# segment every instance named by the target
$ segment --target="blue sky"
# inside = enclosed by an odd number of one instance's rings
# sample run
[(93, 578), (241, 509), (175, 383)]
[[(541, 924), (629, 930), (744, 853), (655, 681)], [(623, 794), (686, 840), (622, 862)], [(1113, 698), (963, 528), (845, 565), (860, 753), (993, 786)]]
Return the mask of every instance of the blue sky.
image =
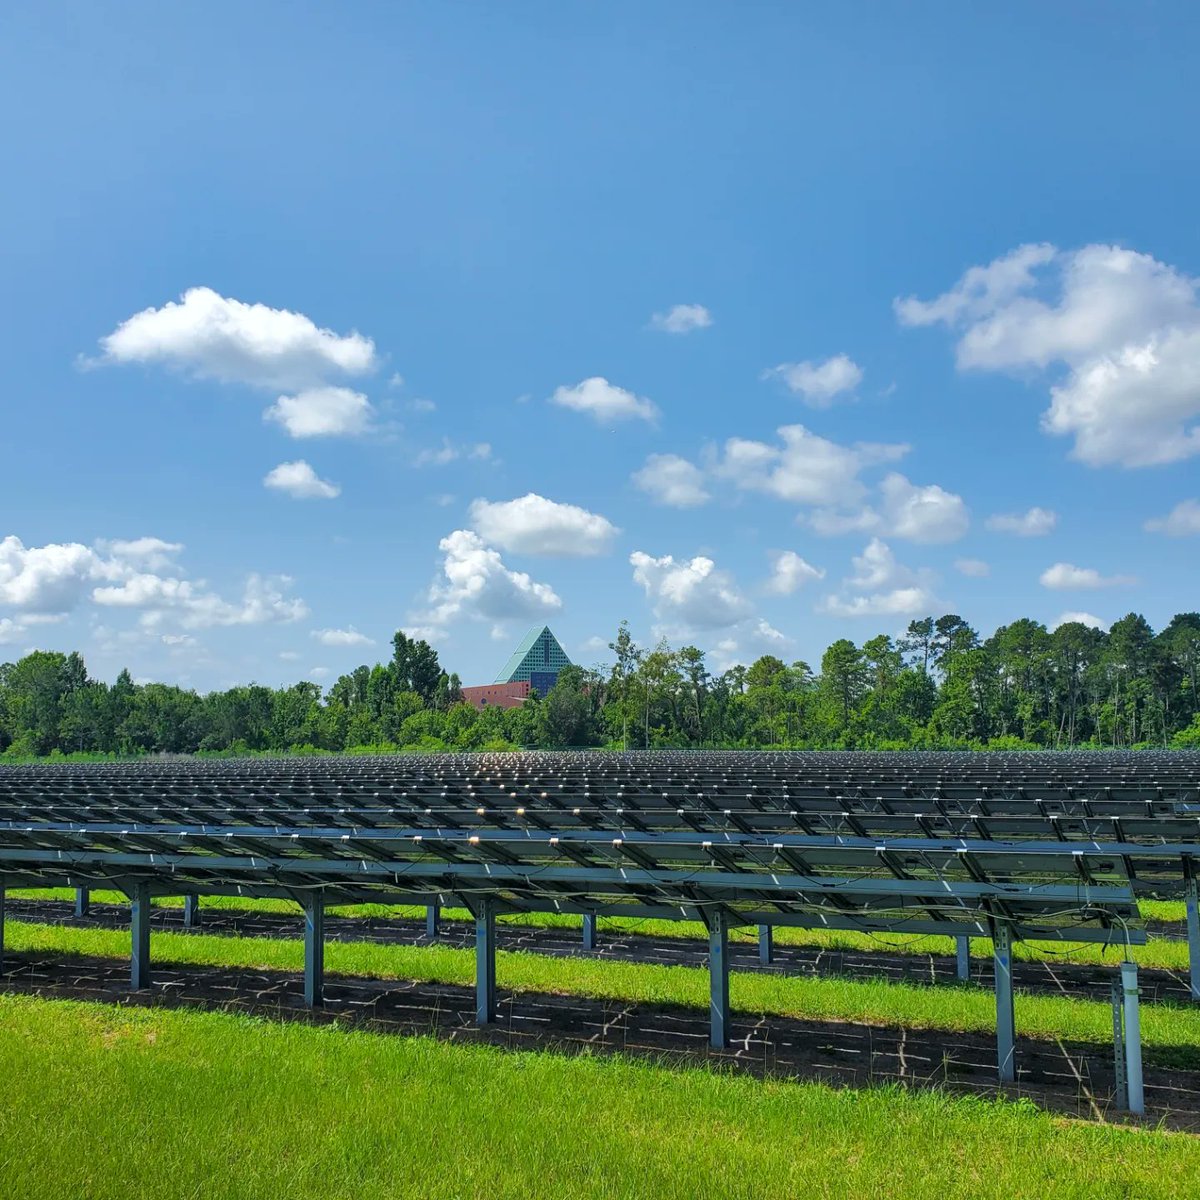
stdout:
[(548, 621), (576, 661), (596, 662), (623, 617), (641, 640), (695, 641), (717, 669), (768, 652), (815, 664), (831, 639), (900, 632), (912, 616), (958, 611), (985, 633), (1022, 614), (1053, 624), (1070, 612), (1106, 623), (1135, 608), (1157, 625), (1200, 604), (1195, 558), (1200, 530), (1200, 249), (1195, 6), (879, 4), (273, 4), (7, 4), (0, 18), (1, 239), (6, 287), (1, 290), (0, 655), (79, 647), (102, 678), (119, 670), (200, 687), (332, 677), (385, 653), (395, 627), (421, 632), (466, 683), (489, 682), (527, 627)]

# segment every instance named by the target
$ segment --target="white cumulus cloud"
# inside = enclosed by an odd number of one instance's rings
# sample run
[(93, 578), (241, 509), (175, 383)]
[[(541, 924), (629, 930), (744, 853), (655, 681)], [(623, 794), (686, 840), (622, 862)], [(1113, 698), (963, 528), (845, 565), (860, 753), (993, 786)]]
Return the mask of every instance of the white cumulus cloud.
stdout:
[(990, 567), (988, 563), (982, 560), (971, 558), (958, 558), (954, 564), (956, 569), (965, 576), (975, 578), (982, 578), (990, 575)]
[(931, 593), (923, 587), (909, 585), (869, 594), (845, 595), (830, 595), (823, 603), (823, 611), (831, 615), (846, 617), (884, 616), (911, 616), (927, 612), (934, 602)]
[(888, 535), (922, 543), (942, 543), (956, 540), (965, 534), (969, 525), (968, 511), (961, 497), (936, 485), (915, 486), (899, 473), (889, 473), (880, 484), (883, 528)]
[(375, 644), (374, 640), (358, 631), (352, 625), (346, 629), (332, 628), (315, 630), (311, 631), (311, 636), (326, 646), (338, 647), (370, 646)]
[(825, 596), (818, 606), (819, 611), (842, 617), (917, 615), (929, 611), (936, 603), (932, 588), (932, 576), (928, 571), (911, 569), (897, 561), (890, 547), (878, 538), (873, 538), (859, 555), (852, 559), (853, 571), (843, 582), (839, 592)]
[(961, 538), (969, 528), (969, 512), (961, 497), (936, 485), (914, 485), (902, 474), (891, 472), (880, 482), (877, 505), (847, 510), (821, 507), (802, 519), (822, 536), (834, 536), (851, 532), (867, 532), (928, 544), (949, 542)]
[(677, 561), (672, 555), (654, 557), (641, 551), (634, 551), (630, 557), (634, 581), (643, 588), (655, 613), (660, 619), (685, 629), (707, 630), (725, 628), (750, 616), (750, 606), (728, 571), (720, 570), (712, 559), (702, 556)]
[(686, 459), (674, 454), (653, 454), (647, 457), (645, 464), (631, 478), (635, 486), (649, 495), (658, 503), (671, 507), (690, 508), (705, 504), (711, 497), (704, 485), (705, 478), (702, 470)]
[(280, 491), (296, 499), (334, 499), (342, 492), (340, 486), (329, 481), (319, 478), (312, 466), (304, 459), (292, 462), (284, 462), (272, 469), (264, 478), (263, 483), (269, 489)]
[(1172, 509), (1170, 513), (1163, 517), (1146, 520), (1144, 527), (1149, 532), (1163, 533), (1172, 536), (1200, 535), (1200, 501), (1189, 499), (1181, 502)]
[(185, 292), (179, 301), (145, 309), (122, 322), (115, 331), (101, 340), (104, 362), (156, 364), (183, 370), (197, 377), (262, 387), (303, 388), (325, 380), (330, 374), (357, 375), (373, 369), (377, 362), (373, 341), (355, 332), (342, 336), (319, 326), (303, 314), (228, 298), (207, 287), (194, 287)]
[(142, 537), (135, 539), (97, 540), (96, 550), (103, 555), (110, 555), (115, 559), (136, 563), (148, 570), (164, 570), (175, 566), (174, 558), (184, 550), (183, 544), (170, 542), (154, 537)]
[(1093, 629), (1104, 630), (1108, 629), (1108, 623), (1096, 616), (1085, 611), (1068, 611), (1061, 614), (1051, 625), (1052, 630), (1067, 624), (1076, 623), (1081, 624)]
[(374, 410), (366, 396), (349, 388), (337, 386), (323, 386), (302, 391), (292, 395), (280, 395), (274, 405), (264, 411), (264, 419), (280, 424), (291, 437), (299, 439), (305, 438), (339, 436), (359, 436), (370, 431)]
[(554, 502), (533, 492), (512, 501), (493, 502), (477, 498), (470, 506), (470, 517), (475, 528), (485, 541), (517, 553), (552, 556), (592, 556), (607, 553), (620, 530), (603, 516), (571, 504)]
[(765, 587), (767, 592), (778, 595), (791, 595), (809, 582), (825, 578), (826, 572), (824, 568), (815, 567), (794, 551), (788, 550), (772, 554), (773, 562), (772, 573)]
[(534, 581), (528, 574), (511, 570), (505, 565), (499, 552), (490, 546), (473, 530), (454, 530), (439, 542), (439, 549), (443, 554), (442, 573), (429, 590), (430, 611), (415, 617), (415, 626), (439, 634), (450, 623), (461, 617), (499, 621), (511, 619), (541, 617), (561, 609), (562, 601), (550, 585)]
[(781, 657), (789, 654), (794, 644), (793, 640), (769, 624), (764, 618), (749, 619), (733, 629), (732, 633), (719, 639), (710, 653), (714, 671), (723, 672), (736, 665), (748, 666), (761, 656), (769, 654)]
[(1064, 383), (1051, 389), (1052, 403), (1043, 418), (1043, 427), (1050, 433), (1075, 436), (1074, 456), (1093, 466), (1116, 464), (1128, 467), (1142, 467), (1174, 462), (1200, 453), (1200, 328), (1163, 331), (1144, 343), (1128, 345), (1078, 367)]
[(777, 429), (782, 445), (775, 446), (754, 440), (731, 438), (725, 442), (714, 466), (715, 475), (730, 481), (739, 488), (764, 492), (782, 500), (810, 506), (851, 507), (862, 502), (868, 491), (859, 474), (868, 467), (897, 460), (908, 452), (909, 446), (902, 444), (858, 443), (848, 446), (820, 437), (801, 425), (790, 425)]
[(658, 416), (658, 409), (651, 401), (610, 383), (602, 377), (591, 377), (574, 386), (559, 386), (549, 400), (553, 404), (590, 415), (599, 422), (635, 418), (653, 422)]
[(94, 549), (79, 543), (48, 544), (40, 547), (26, 547), (18, 537), (11, 535), (0, 541), (0, 605), (35, 613), (63, 613), (74, 609), (97, 579), (118, 578), (123, 568), (116, 560), (104, 560)]
[(821, 362), (804, 361), (795, 363), (783, 363), (764, 372), (764, 378), (780, 379), (794, 394), (801, 396), (804, 402), (815, 408), (829, 407), (840, 395), (854, 391), (863, 379), (863, 370), (845, 354), (839, 354)]
[(652, 329), (674, 334), (682, 334), (713, 325), (712, 318), (707, 308), (698, 304), (679, 304), (662, 313), (653, 314), (650, 323)]
[(1084, 568), (1069, 563), (1059, 562), (1046, 569), (1040, 576), (1040, 582), (1044, 587), (1055, 590), (1078, 589), (1094, 589), (1135, 584), (1137, 580), (1134, 576), (1123, 575), (1103, 576), (1096, 568)]
[(893, 306), (901, 323), (910, 326), (923, 326), (941, 323), (953, 326), (984, 320), (1033, 287), (1036, 281), (1036, 270), (1053, 261), (1057, 254), (1056, 248), (1048, 244), (1026, 244), (984, 266), (974, 266), (968, 269), (953, 288), (931, 301), (924, 302), (912, 297), (897, 299)]
[(426, 448), (419, 452), (414, 460), (416, 466), (443, 466), (461, 459), (484, 461), (491, 457), (492, 448), (489, 443), (483, 442), (462, 445), (454, 443), (449, 438), (443, 438), (442, 446), (436, 449)]
[(0, 540), (0, 606), (17, 610), (20, 625), (42, 622), (66, 614), (88, 601), (102, 608), (137, 609), (142, 628), (155, 629), (168, 619), (186, 628), (259, 624), (302, 619), (309, 612), (303, 600), (286, 596), (291, 579), (249, 574), (240, 600), (225, 600), (202, 580), (187, 579), (174, 559), (183, 546), (159, 538), (101, 539), (92, 548), (75, 542), (27, 548), (15, 535)]
[(26, 626), (8, 617), (0, 618), (0, 645), (12, 644), (25, 637), (27, 633)]
[(986, 528), (994, 532), (1008, 533), (1023, 537), (1046, 536), (1055, 529), (1058, 519), (1057, 512), (1036, 506), (1023, 513), (1009, 514), (996, 514), (989, 516), (985, 522)]
[(1092, 466), (1143, 467), (1177, 461), (1200, 453), (1200, 314), (1196, 280), (1146, 254), (1111, 245), (1093, 244), (1065, 252), (1048, 245), (1023, 246), (986, 266), (971, 268), (951, 290), (932, 300), (898, 299), (895, 309), (902, 323), (912, 325), (944, 324), (958, 332), (957, 357), (960, 368), (1011, 370), (1054, 368), (1060, 373), (1050, 389), (1050, 404), (1042, 416), (1042, 428), (1048, 433), (1074, 438), (1072, 456)]
[(828, 537), (838, 536), (850, 533), (882, 533), (883, 521), (880, 514), (875, 508), (868, 506), (859, 509), (851, 510), (840, 510), (832, 508), (820, 508), (801, 516), (801, 520), (821, 536)]
[(229, 601), (207, 589), (203, 582), (138, 572), (117, 584), (95, 588), (92, 594), (93, 602), (104, 607), (128, 608), (140, 610), (140, 622), (147, 629), (155, 629), (166, 620), (173, 619), (185, 628), (194, 629), (292, 622), (307, 617), (309, 609), (302, 599), (286, 597), (285, 592), (292, 582), (287, 576), (267, 577), (255, 573), (248, 576), (241, 600)]

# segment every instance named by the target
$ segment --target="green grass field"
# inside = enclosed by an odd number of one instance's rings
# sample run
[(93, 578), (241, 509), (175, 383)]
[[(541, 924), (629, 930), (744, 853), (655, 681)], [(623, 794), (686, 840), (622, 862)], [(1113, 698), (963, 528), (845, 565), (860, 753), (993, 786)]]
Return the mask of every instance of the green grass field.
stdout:
[(0, 1110), (0, 1195), (29, 1200), (122, 1200), (134, 1196), (223, 1200), (536, 1198), (876, 1197), (1175, 1197), (1200, 1181), (1200, 1138), (1074, 1122), (1039, 1113), (1032, 1105), (890, 1089), (840, 1090), (727, 1076), (703, 1068), (667, 1069), (612, 1057), (574, 1058), (269, 1022), (225, 1014), (121, 1008), (0, 996), (0, 1068), (6, 1095)]
[[(1200, 1137), (1066, 1120), (1019, 1103), (888, 1087), (845, 1089), (740, 1077), (702, 1066), (669, 1068), (607, 1055), (568, 1057), (195, 1011), (126, 1008), (0, 996), (0, 1060), (6, 1103), (0, 1107), (0, 1196), (249, 1198), (296, 1197), (733, 1197), (772, 1196), (1167, 1197), (1200, 1183)], [(994, 1030), (994, 999), (988, 989), (734, 972), (730, 1000), (738, 1012), (988, 1034)], [(708, 974), (699, 968), (500, 952), (497, 965), (501, 991), (570, 995), (708, 1010)], [(474, 952), (450, 947), (328, 941), (328, 974), (472, 985)], [(303, 955), (298, 936), (269, 938), (164, 931), (152, 936), (153, 962), (301, 971)], [(1098, 1056), (1112, 1053), (1108, 1003), (1017, 991), (1018, 1036), (1094, 1043)], [(9, 952), (127, 959), (129, 931), (7, 921), (4, 946)], [(1142, 1006), (1146, 1063), (1200, 1068), (1200, 1009), (1159, 1003)], [(950, 953), (952, 941), (781, 930), (778, 939), (789, 944)], [(1137, 952), (1140, 960), (1173, 967), (1186, 964), (1186, 947), (1157, 940)], [(603, 929), (688, 936), (702, 933), (667, 922), (610, 920)], [(204, 907), (299, 913), (292, 902), (206, 898)], [(423, 916), (424, 909), (369, 906), (332, 910), (355, 916)], [(1069, 958), (1096, 961), (1100, 947), (1065, 947)], [(537, 915), (538, 924), (577, 928), (578, 918)], [(24, 895), (68, 900), (63, 890)], [(124, 898), (96, 891), (97, 902)]]
[[(738, 1012), (978, 1033), (995, 1031), (995, 1009), (992, 991), (968, 985), (935, 987), (891, 982), (733, 972), (731, 976), (731, 1006)], [(708, 1011), (709, 977), (703, 969), (501, 951), (496, 958), (499, 988), (519, 993), (572, 995), (647, 1004), (679, 1005)], [(473, 951), (442, 946), (403, 946), (329, 941), (325, 949), (328, 974), (473, 986), (475, 964)], [(239, 938), (191, 933), (160, 932), (152, 936), (152, 960), (161, 964), (186, 964), (300, 971), (303, 965), (302, 942), (297, 939)], [(1049, 1039), (1062, 1038), (1111, 1047), (1111, 1011), (1107, 1002), (1017, 991), (1015, 1005), (1019, 1036)], [(6, 923), (6, 947), (13, 951), (127, 959), (131, 950), (128, 930), (87, 929), (10, 921)], [(1200, 1009), (1161, 1003), (1142, 1007), (1142, 1035), (1148, 1061), (1200, 1068)]]

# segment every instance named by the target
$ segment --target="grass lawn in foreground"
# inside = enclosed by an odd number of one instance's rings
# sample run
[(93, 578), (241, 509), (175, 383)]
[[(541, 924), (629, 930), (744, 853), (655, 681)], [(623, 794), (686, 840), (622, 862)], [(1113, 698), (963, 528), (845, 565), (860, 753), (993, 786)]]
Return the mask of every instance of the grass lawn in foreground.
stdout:
[[(821, 977), (732, 972), (730, 1001), (735, 1011), (908, 1027), (984, 1032), (995, 1030), (995, 1002), (992, 990), (971, 986), (933, 986)], [(709, 1009), (709, 977), (706, 969), (501, 951), (497, 956), (497, 976), (500, 989), (539, 994), (559, 994)], [(474, 951), (443, 946), (406, 946), (329, 941), (324, 955), (328, 974), (473, 986), (475, 967)], [(151, 936), (151, 962), (302, 971), (304, 947), (299, 939), (252, 938), (161, 932)], [(1015, 1007), (1018, 1036), (1067, 1039), (1112, 1046), (1111, 1009), (1106, 999), (1094, 1001), (1016, 991)], [(125, 958), (131, 953), (129, 931), (9, 922), (6, 926), (6, 945), (10, 950)], [(1200, 1008), (1162, 1003), (1142, 1005), (1142, 1038), (1148, 1060), (1184, 1067), (1200, 1067)]]
[(263, 1021), (226, 1014), (137, 1009), (0, 996), (0, 1074), (6, 1085), (0, 1113), (0, 1195), (28, 1200), (124, 1200), (132, 1196), (226, 1200), (328, 1200), (596, 1198), (853, 1197), (1174, 1197), (1200, 1182), (1200, 1140), (1186, 1135), (1086, 1124), (1055, 1118), (1024, 1104), (888, 1089), (844, 1090), (731, 1077), (700, 1068), (673, 1070), (608, 1056), (570, 1058)]

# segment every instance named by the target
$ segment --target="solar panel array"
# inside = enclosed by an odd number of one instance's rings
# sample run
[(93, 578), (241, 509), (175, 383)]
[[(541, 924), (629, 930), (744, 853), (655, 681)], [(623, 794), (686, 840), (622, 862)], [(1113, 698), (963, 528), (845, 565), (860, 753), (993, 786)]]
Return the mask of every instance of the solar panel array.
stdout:
[(43, 883), (149, 889), (158, 894), (318, 895), (329, 903), (384, 900), (477, 906), (485, 896), (502, 911), (543, 910), (706, 919), (720, 913), (727, 924), (784, 924), (846, 929), (987, 935), (999, 921), (1024, 938), (1138, 941), (1136, 895), (1179, 896), (1200, 850), (1200, 754), (817, 754), (753, 752), (550, 753), (55, 764), (0, 767), (0, 874), (8, 888)]

